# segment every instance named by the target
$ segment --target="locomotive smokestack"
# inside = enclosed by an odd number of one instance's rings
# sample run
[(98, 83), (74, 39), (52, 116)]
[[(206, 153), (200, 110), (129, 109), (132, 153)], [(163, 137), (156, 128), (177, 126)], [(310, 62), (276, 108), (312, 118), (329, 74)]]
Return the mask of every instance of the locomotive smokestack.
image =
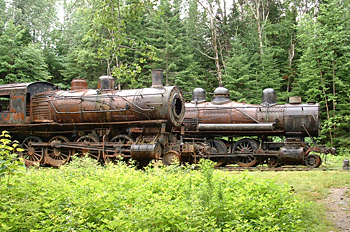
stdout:
[(163, 70), (161, 69), (153, 69), (152, 72), (152, 87), (156, 88), (159, 87), (163, 87)]

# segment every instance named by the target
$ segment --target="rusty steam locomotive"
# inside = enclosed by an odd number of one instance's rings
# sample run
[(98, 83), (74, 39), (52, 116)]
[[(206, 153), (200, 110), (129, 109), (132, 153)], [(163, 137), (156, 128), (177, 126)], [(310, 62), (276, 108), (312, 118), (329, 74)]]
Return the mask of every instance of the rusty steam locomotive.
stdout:
[(108, 76), (99, 77), (98, 89), (87, 89), (87, 81), (79, 79), (73, 80), (71, 90), (64, 91), (56, 88), (53, 84), (46, 82), (40, 82), (4, 85), (0, 86), (0, 129), (9, 131), (13, 138), (19, 141), (24, 150), (21, 155), (28, 166), (35, 163), (59, 166), (68, 161), (73, 154), (86, 154), (102, 162), (112, 161), (120, 157), (131, 158), (142, 164), (152, 159), (166, 159), (168, 153), (176, 152), (181, 154), (184, 160), (186, 156), (193, 156), (208, 146), (203, 143), (180, 143), (175, 135), (170, 132), (172, 128), (178, 126), (182, 123), (185, 111), (184, 99), (180, 90), (176, 87), (164, 87), (162, 84), (163, 70), (154, 70), (152, 74), (153, 84), (150, 88), (123, 90), (115, 90), (115, 82), (113, 78)]
[[(205, 135), (212, 148), (210, 158), (218, 162), (218, 166), (235, 163), (242, 167), (251, 167), (265, 163), (270, 167), (274, 167), (286, 164), (295, 164), (306, 165), (309, 167), (319, 167), (322, 162), (320, 153), (326, 154), (330, 153), (335, 155), (335, 149), (322, 147), (317, 145), (313, 137), (319, 136), (320, 124), (320, 105), (314, 102), (303, 104), (300, 97), (290, 97), (290, 104), (278, 105), (276, 102), (276, 94), (274, 90), (270, 88), (264, 90), (261, 105), (256, 105), (234, 102), (230, 100), (229, 90), (223, 87), (219, 87), (214, 91), (212, 102), (206, 101), (206, 92), (201, 88), (196, 88), (193, 92), (192, 97), (192, 101), (186, 104), (186, 110), (184, 118), (184, 125), (180, 132), (188, 137), (201, 138)], [(310, 147), (305, 141), (306, 136), (310, 138), (314, 146)]]
[[(312, 167), (318, 167), (321, 163), (319, 152), (328, 153), (334, 151), (321, 147), (309, 147), (303, 138), (318, 136), (319, 126), (319, 105), (315, 103), (302, 104), (298, 102), (284, 105), (277, 105), (274, 91), (270, 89), (264, 91), (264, 101), (260, 106), (233, 102), (229, 98), (228, 90), (222, 87), (215, 90), (213, 102), (207, 102), (204, 90), (198, 88), (194, 90), (192, 103), (186, 103), (178, 86), (162, 86), (163, 70), (152, 70), (152, 86), (148, 88), (123, 90), (115, 90), (115, 80), (109, 76), (99, 77), (98, 89), (88, 89), (86, 80), (79, 79), (73, 80), (71, 90), (61, 90), (49, 82), (40, 82), (0, 85), (0, 129), (9, 131), (14, 139), (18, 140), (24, 150), (21, 155), (27, 165), (43, 164), (57, 167), (69, 161), (73, 154), (85, 154), (103, 163), (123, 158), (136, 160), (141, 167), (153, 159), (162, 159), (164, 164), (170, 164), (176, 159), (185, 162), (195, 163), (202, 158), (209, 158), (223, 165), (235, 163), (245, 167), (255, 166), (261, 163), (266, 163), (270, 166), (292, 163), (303, 164)], [(286, 141), (276, 142), (271, 140), (271, 136), (284, 136)], [(250, 136), (234, 143), (233, 139), (238, 136)]]

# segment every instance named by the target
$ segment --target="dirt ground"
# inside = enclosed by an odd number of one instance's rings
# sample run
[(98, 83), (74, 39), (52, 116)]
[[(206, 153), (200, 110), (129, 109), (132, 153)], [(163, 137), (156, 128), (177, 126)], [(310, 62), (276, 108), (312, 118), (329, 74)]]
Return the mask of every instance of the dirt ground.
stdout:
[(349, 192), (348, 194), (349, 189), (345, 187), (343, 188), (336, 188), (330, 189), (331, 194), (328, 197), (325, 201), (327, 205), (328, 209), (327, 216), (329, 220), (333, 221), (337, 228), (339, 232), (350, 232), (350, 206), (349, 208), (350, 203)]

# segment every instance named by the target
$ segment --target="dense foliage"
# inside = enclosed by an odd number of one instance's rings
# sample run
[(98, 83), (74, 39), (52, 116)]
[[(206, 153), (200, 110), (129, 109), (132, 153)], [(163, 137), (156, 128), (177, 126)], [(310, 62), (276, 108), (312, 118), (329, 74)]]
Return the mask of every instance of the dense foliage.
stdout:
[(70, 164), (57, 169), (31, 169), (26, 171), (24, 176), (13, 177), (14, 186), (10, 188), (5, 184), (0, 184), (0, 231), (249, 231), (253, 230), (266, 231), (306, 231), (309, 224), (305, 204), (300, 202), (289, 186), (276, 185), (271, 181), (257, 179), (247, 173), (234, 175), (219, 171), (214, 171), (212, 162), (206, 160), (199, 165), (200, 170), (175, 166), (137, 170), (124, 164), (100, 166), (88, 158), (74, 160)]
[[(290, 96), (299, 95), (306, 101), (315, 101), (320, 102), (323, 114), (322, 142), (327, 142), (335, 146), (349, 146), (350, 118), (349, 102), (350, 98), (349, 46), (350, 28), (349, 0), (313, 0), (309, 1), (295, 0), (243, 0), (237, 1), (219, 0), (104, 0), (73, 0), (69, 1), (53, 0), (18, 0), (10, 1), (0, 0), (0, 84), (24, 81), (47, 80), (68, 89), (72, 78), (87, 78), (90, 87), (96, 87), (98, 77), (102, 75), (113, 75), (122, 88), (136, 88), (150, 85), (150, 69), (161, 68), (165, 70), (165, 84), (179, 86), (185, 92), (190, 92), (198, 85), (210, 93), (221, 84), (230, 89), (232, 100), (260, 103), (263, 88), (272, 87), (277, 90), (279, 103), (285, 103)], [(57, 11), (61, 12), (59, 21)]]
[(11, 186), (10, 182), (11, 178), (13, 175), (21, 173), (21, 170), (24, 170), (24, 163), (20, 160), (18, 155), (24, 150), (20, 148), (18, 142), (16, 141), (12, 141), (10, 136), (8, 132), (3, 130), (0, 136), (0, 184), (5, 184), (3, 185)]

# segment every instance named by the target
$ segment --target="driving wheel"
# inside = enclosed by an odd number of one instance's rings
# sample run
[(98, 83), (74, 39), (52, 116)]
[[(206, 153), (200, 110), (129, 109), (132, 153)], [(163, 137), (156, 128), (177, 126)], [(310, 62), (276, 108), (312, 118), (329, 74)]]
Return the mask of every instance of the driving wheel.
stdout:
[(58, 167), (64, 164), (69, 161), (70, 157), (70, 153), (69, 148), (65, 148), (60, 146), (63, 144), (69, 143), (69, 139), (63, 136), (55, 136), (49, 140), (49, 144), (52, 145), (47, 148), (47, 152), (45, 158), (45, 162), (50, 165), (54, 167)]
[[(244, 167), (254, 167), (258, 165), (259, 164), (257, 156), (253, 155), (254, 150), (258, 149), (258, 145), (256, 141), (251, 139), (241, 139), (234, 144), (233, 148), (233, 152), (237, 153), (237, 156), (235, 157), (235, 161), (239, 166)], [(246, 153), (240, 157), (239, 153)]]
[(92, 144), (99, 142), (97, 138), (93, 136), (89, 135), (86, 135), (81, 137), (75, 142), (80, 143), (81, 143), (82, 146), (81, 151), (83, 156), (87, 155), (91, 158), (97, 160), (99, 160), (101, 156), (101, 151), (93, 148), (97, 148)]
[[(212, 149), (211, 150), (211, 154), (216, 154), (227, 155), (227, 149), (225, 143), (220, 140), (217, 140), (211, 139), (207, 141), (210, 145)], [(218, 163), (214, 166), (217, 167), (224, 167), (227, 163), (227, 158), (221, 157), (212, 157), (211, 160)]]
[(42, 163), (44, 155), (44, 148), (39, 146), (34, 146), (31, 144), (37, 143), (41, 143), (43, 142), (42, 139), (36, 136), (29, 136), (22, 142), (21, 147), (25, 150), (20, 153), (20, 157), (23, 158), (26, 166), (33, 166), (34, 164), (38, 164)]

